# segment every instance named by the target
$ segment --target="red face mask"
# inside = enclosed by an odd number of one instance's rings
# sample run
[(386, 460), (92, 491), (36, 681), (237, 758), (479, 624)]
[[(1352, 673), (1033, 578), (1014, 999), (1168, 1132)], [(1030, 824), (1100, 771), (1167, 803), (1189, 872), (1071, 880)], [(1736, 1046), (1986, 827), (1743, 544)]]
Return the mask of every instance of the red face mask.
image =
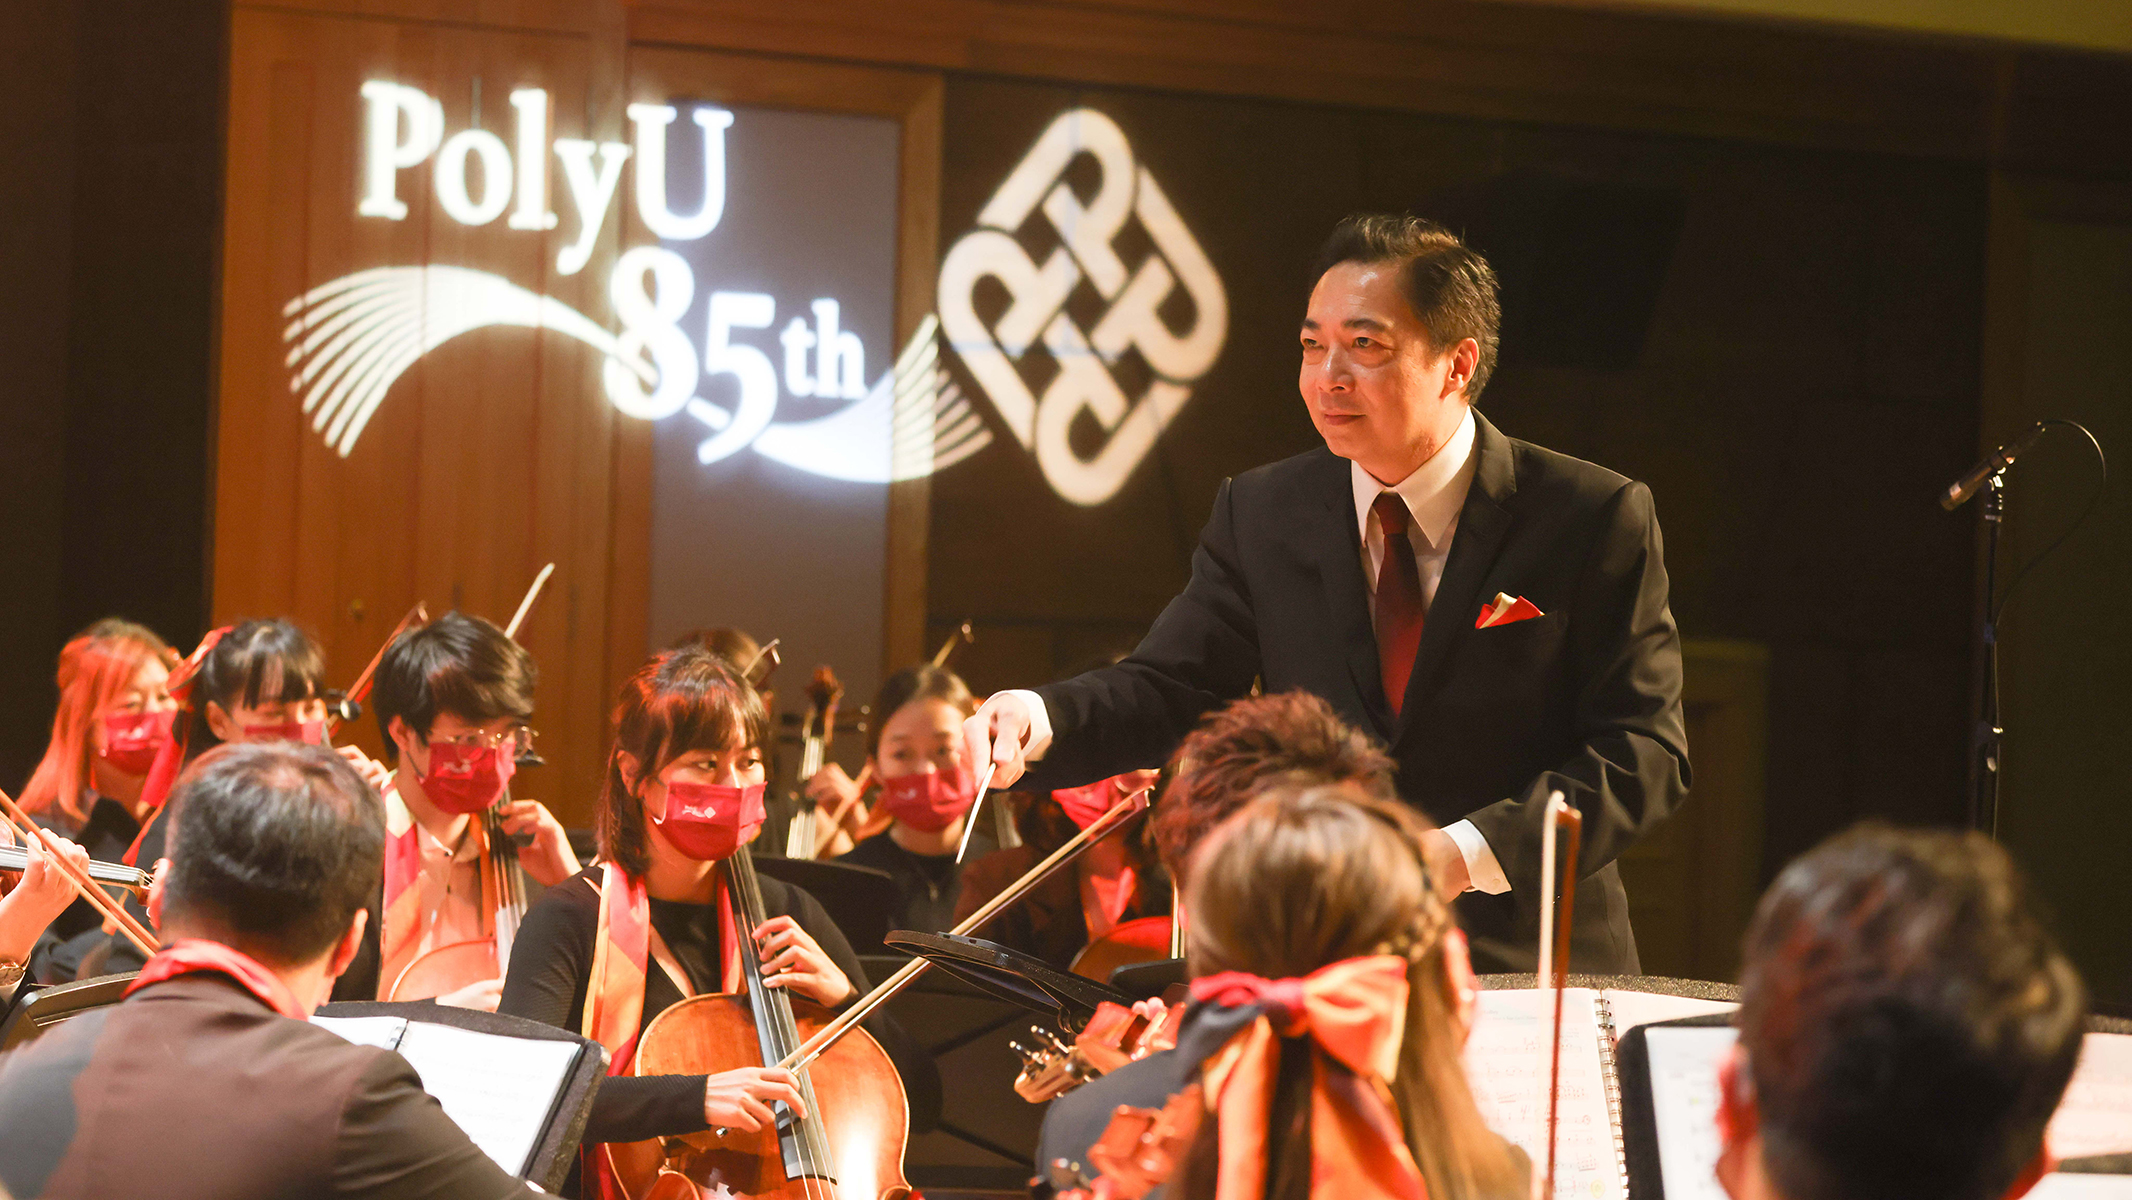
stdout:
[(500, 746), (471, 747), (449, 742), (434, 742), (429, 746), (430, 764), (428, 772), (416, 775), (425, 796), (440, 810), (454, 815), (480, 813), (494, 805), (502, 796), (509, 780), (515, 773), (515, 759), (505, 754)]
[(959, 763), (950, 769), (882, 779), (883, 805), (891, 816), (920, 832), (933, 833), (942, 831), (970, 809), (975, 798), (975, 781)]
[(272, 725), (244, 725), (244, 736), (246, 741), (285, 740), (310, 745), (324, 745), (326, 741), (324, 718), (315, 718), (296, 722), (288, 722)]
[(1135, 771), (1108, 778), (1082, 787), (1052, 791), (1052, 796), (1078, 828), (1085, 829), (1126, 796), (1151, 784), (1156, 774), (1150, 771)]
[(145, 776), (152, 767), (159, 752), (171, 740), (176, 709), (153, 712), (121, 713), (108, 714), (103, 718), (104, 745), (100, 755), (115, 769), (128, 775)]
[(765, 821), (764, 784), (736, 786), (677, 781), (667, 785), (665, 814), (652, 818), (662, 834), (682, 854), (697, 861), (714, 862), (729, 858), (738, 848), (753, 839)]

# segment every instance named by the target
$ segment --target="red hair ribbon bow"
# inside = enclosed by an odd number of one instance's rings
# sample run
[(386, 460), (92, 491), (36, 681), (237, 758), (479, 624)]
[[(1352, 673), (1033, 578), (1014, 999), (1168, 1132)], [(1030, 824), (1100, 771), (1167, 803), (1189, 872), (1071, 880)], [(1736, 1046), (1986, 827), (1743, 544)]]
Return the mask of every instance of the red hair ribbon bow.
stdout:
[(1302, 978), (1272, 980), (1232, 971), (1193, 981), (1193, 998), (1224, 1007), (1261, 1006), (1262, 1015), (1205, 1064), (1202, 1076), (1221, 1133), (1216, 1200), (1259, 1200), (1264, 1195), (1268, 1121), (1280, 1059), (1280, 1037), (1308, 1037), (1313, 1046), (1312, 1121), (1312, 1189), (1352, 1200), (1426, 1200), (1426, 1188), (1410, 1152), (1387, 1085), (1396, 1073), (1409, 993), (1404, 957), (1385, 955), (1341, 960)]

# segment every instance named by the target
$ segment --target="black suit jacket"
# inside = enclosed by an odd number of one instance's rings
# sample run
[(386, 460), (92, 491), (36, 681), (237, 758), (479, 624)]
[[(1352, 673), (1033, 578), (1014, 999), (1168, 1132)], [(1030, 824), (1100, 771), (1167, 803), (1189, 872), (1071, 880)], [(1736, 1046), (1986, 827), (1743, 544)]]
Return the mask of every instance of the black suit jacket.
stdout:
[(0, 1181), (14, 1196), (95, 1200), (122, 1195), (152, 1195), (169, 1200), (251, 1200), (362, 1197), (374, 1200), (501, 1200), (537, 1194), (491, 1161), (422, 1089), (415, 1071), (395, 1052), (353, 1045), (321, 1027), (281, 1016), (224, 976), (195, 972), (145, 987), (121, 1003), (77, 1016), (0, 1059)]
[[(1428, 617), (1398, 721), (1384, 700), (1348, 462), (1323, 448), (1244, 473), (1222, 486), (1194, 557), (1192, 577), (1129, 659), (1041, 689), (1055, 741), (1026, 784), (1032, 791), (1072, 786), (1162, 762), (1207, 711), (1248, 693), (1257, 678), (1269, 694), (1301, 688), (1325, 698), (1344, 719), (1382, 740), (1398, 764), (1397, 791), (1440, 825), (1469, 819), (1487, 840), (1512, 885), (1505, 895), (1465, 894), (1457, 904), (1481, 971), (1533, 970), (1537, 935), (1541, 823), (1546, 796), (1558, 788), (1585, 816), (1571, 965), (1584, 973), (1635, 973), (1639, 965), (1615, 858), (1683, 801), (1689, 781), (1677, 630), (1670, 613), (1660, 534), (1648, 488), (1602, 468), (1504, 436), (1476, 412), (1475, 473)], [(1480, 630), (1474, 623), (1499, 591), (1531, 600), (1543, 616)]]

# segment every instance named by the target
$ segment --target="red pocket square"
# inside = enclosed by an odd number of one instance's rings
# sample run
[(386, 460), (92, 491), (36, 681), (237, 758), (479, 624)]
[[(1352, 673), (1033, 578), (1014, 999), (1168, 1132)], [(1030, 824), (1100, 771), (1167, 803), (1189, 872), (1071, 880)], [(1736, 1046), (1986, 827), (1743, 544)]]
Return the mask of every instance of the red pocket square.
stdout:
[(1522, 597), (1513, 597), (1506, 593), (1498, 593), (1496, 599), (1483, 607), (1476, 622), (1476, 629), (1490, 628), (1538, 617), (1544, 615), (1536, 605)]

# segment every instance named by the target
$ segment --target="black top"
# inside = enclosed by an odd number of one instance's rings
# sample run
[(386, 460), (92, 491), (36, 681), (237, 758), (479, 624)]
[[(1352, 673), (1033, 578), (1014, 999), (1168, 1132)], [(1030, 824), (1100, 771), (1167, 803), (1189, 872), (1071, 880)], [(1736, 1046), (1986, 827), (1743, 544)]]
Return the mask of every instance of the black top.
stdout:
[[(101, 913), (87, 901), (78, 898), (49, 925), (33, 947), (28, 971), (32, 977), (46, 984), (73, 982), (85, 957), (104, 941)], [(125, 804), (90, 792), (83, 794), (91, 803), (86, 819), (78, 827), (56, 812), (48, 815), (59, 819), (39, 820), (40, 825), (83, 846), (92, 860), (119, 862), (141, 829)]]
[[(863, 841), (835, 861), (882, 870), (892, 877), (898, 890), (898, 905), (888, 922), (889, 929), (939, 933), (952, 928), (961, 884), (961, 867), (952, 853), (937, 855), (916, 854), (897, 843), (888, 830)], [(882, 952), (868, 947), (869, 954)]]
[[(1128, 659), (1039, 689), (1055, 735), (1045, 758), (1016, 786), (1033, 792), (1070, 787), (1164, 762), (1204, 714), (1262, 685), (1266, 695), (1300, 688), (1325, 699), (1343, 720), (1383, 741), (1396, 765), (1398, 793), (1441, 826), (1466, 818), (1482, 833), (1512, 886), (1507, 894), (1463, 894), (1456, 904), (1479, 970), (1529, 970), (1539, 917), (1541, 825), (1549, 793), (1560, 789), (1585, 821), (1571, 955), (1574, 970), (1634, 974), (1637, 955), (1615, 859), (1680, 805), (1689, 787), (1679, 636), (1670, 609), (1659, 527), (1649, 489), (1608, 470), (1507, 437), (1475, 413), (1474, 472), (1396, 718), (1384, 695), (1353, 495), (1352, 464), (1322, 448), (1238, 475), (1220, 488), (1194, 557), (1191, 578)], [(1477, 629), (1481, 612), (1500, 592), (1528, 599), (1543, 615)]]
[[(597, 930), (600, 878), (597, 866), (547, 890), (527, 911), (515, 941), (498, 1011), (581, 1033)], [(704, 1076), (623, 1076), (608, 1078), (595, 1098), (583, 1138), (584, 1143), (637, 1141), (704, 1130)], [(718, 991), (723, 966), (717, 906), (650, 899), (651, 922), (698, 991)], [(791, 916), (823, 949), (862, 994), (870, 985), (842, 934), (809, 893), (774, 879), (759, 877), (766, 917)], [(641, 1028), (683, 998), (664, 972), (649, 963)]]

